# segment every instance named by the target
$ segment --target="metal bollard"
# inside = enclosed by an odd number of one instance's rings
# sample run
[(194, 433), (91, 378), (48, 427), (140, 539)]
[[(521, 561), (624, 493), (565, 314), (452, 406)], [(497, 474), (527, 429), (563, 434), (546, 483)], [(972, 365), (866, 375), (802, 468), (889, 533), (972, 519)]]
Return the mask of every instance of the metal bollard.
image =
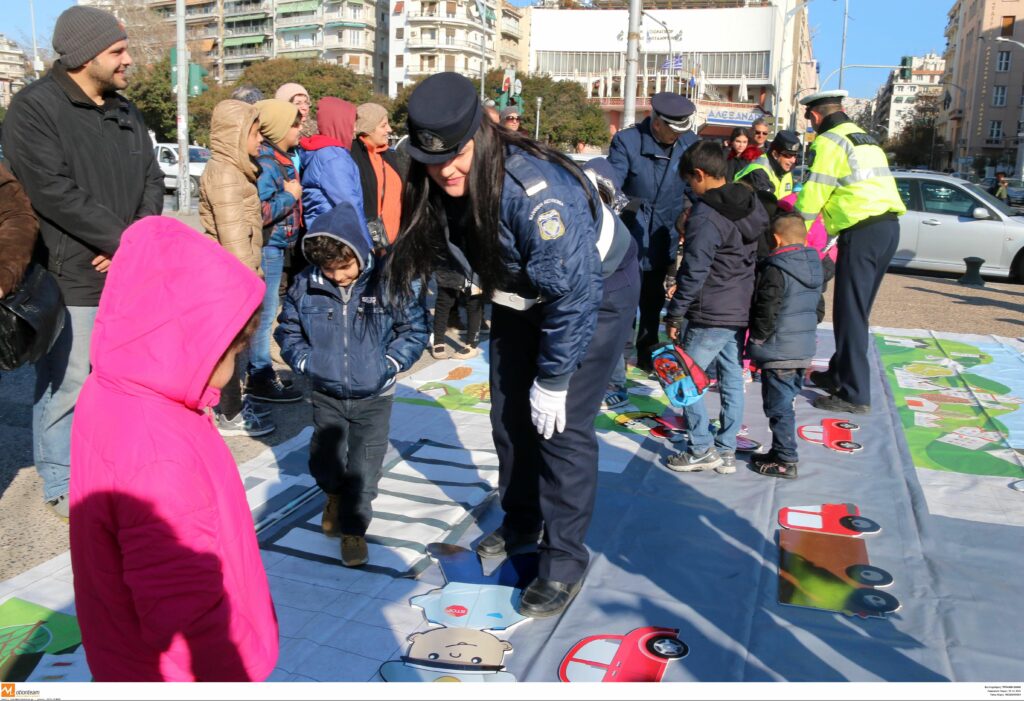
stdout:
[(980, 267), (984, 264), (985, 260), (979, 257), (972, 257), (963, 258), (966, 266), (966, 271), (964, 275), (957, 280), (958, 284), (983, 287), (985, 284), (980, 274)]

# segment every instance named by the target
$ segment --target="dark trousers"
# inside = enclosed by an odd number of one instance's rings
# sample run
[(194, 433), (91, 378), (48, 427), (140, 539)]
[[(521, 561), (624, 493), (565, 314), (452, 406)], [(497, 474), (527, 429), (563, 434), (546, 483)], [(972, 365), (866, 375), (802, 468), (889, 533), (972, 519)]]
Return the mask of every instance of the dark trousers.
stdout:
[(761, 391), (764, 413), (769, 420), (769, 424), (772, 435), (772, 452), (777, 459), (788, 462), (798, 463), (794, 402), (803, 385), (805, 369), (761, 369)]
[(621, 362), (621, 350), (628, 335), (639, 292), (634, 269), (629, 284), (604, 294), (593, 336), (580, 367), (574, 372), (567, 391), (565, 430), (544, 441), (538, 434), (530, 419), (529, 389), (537, 375), (537, 358), (540, 341), (541, 305), (521, 313), (498, 304), (493, 305), (490, 356), (491, 418), (494, 441), (499, 457), (499, 486), (505, 527), (528, 534), (545, 527), (545, 535), (540, 547), (539, 577), (571, 583), (582, 579), (590, 558), (584, 543), (593, 511), (598, 473), (598, 448), (594, 422), (615, 363)]
[[(438, 286), (435, 305), (434, 320), (434, 344), (443, 343), (448, 325), (450, 311), (456, 308), (461, 293), (458, 289)], [(467, 295), (465, 304), (467, 313), (466, 339), (469, 344), (473, 345), (477, 343), (483, 315), (483, 295)]]
[(236, 354), (233, 374), (229, 382), (221, 389), (219, 402), (215, 409), (219, 414), (233, 420), (243, 408), (242, 383), (248, 368), (248, 352), (244, 350)]
[(868, 358), (869, 335), (868, 328), (871, 309), (883, 277), (899, 244), (899, 225), (896, 219), (885, 219), (839, 235), (832, 314), (836, 349), (829, 364), (831, 378), (837, 387), (839, 397), (854, 404), (870, 405), (870, 368)]
[(642, 272), (639, 304), (639, 317), (636, 341), (637, 361), (637, 367), (648, 370), (652, 368), (651, 354), (659, 346), (659, 334), (662, 309), (666, 301), (664, 284), (666, 269), (661, 268)]
[(372, 500), (376, 497), (384, 459), (388, 445), (388, 433), (394, 395), (375, 396), (359, 399), (338, 399), (314, 390), (312, 396), (314, 431), (310, 446), (309, 470), (324, 493), (340, 496), (340, 522), (342, 534), (364, 536), (372, 517)]

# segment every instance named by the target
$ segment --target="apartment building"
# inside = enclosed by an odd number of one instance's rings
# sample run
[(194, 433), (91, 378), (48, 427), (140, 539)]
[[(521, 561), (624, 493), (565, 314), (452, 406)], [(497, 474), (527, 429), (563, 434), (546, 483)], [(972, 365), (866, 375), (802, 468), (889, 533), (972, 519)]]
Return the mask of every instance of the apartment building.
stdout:
[(944, 94), (943, 79), (945, 72), (945, 60), (940, 56), (931, 53), (921, 57), (911, 57), (911, 69), (909, 77), (899, 69), (892, 70), (886, 82), (880, 89), (876, 98), (873, 119), (874, 128), (884, 133), (884, 137), (894, 139), (912, 123), (918, 100), (923, 97), (940, 97)]
[[(375, 90), (386, 91), (388, 66), (387, 55), (388, 0), (186, 0), (186, 32), (194, 58), (207, 64), (216, 79), (226, 83), (234, 82), (251, 63), (276, 57), (317, 58), (349, 67), (356, 73), (373, 77)], [(146, 0), (148, 7), (161, 15), (168, 22), (174, 22), (175, 0)]]
[(0, 34), (0, 106), (7, 109), (14, 94), (26, 84), (26, 66), (27, 58), (25, 54), (17, 43)]
[(637, 120), (649, 111), (649, 95), (665, 90), (686, 94), (697, 102), (703, 136), (725, 136), (736, 126), (746, 126), (760, 116), (775, 116), (776, 126), (803, 129), (802, 111), (794, 106), (799, 97), (818, 87), (817, 65), (813, 58), (806, 3), (793, 0), (644, 0), (640, 35), (640, 63), (636, 85), (628, 86), (625, 79), (628, 15), (627, 0), (597, 0), (574, 9), (560, 9), (554, 0), (549, 0), (545, 6), (533, 8), (528, 70), (583, 84), (591, 98), (601, 105), (611, 126), (619, 127), (625, 94), (632, 89), (637, 96)]
[(939, 158), (942, 167), (961, 172), (1001, 169), (1014, 172), (1019, 135), (1024, 129), (1024, 12), (1024, 0), (955, 0), (947, 14), (946, 39), (943, 104), (937, 124), (942, 143)]

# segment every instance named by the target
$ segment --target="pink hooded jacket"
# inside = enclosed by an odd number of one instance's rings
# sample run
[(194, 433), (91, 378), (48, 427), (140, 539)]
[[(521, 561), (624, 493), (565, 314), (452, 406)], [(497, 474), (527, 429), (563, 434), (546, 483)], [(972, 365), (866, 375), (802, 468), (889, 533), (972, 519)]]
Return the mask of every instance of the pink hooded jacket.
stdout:
[[(817, 250), (819, 254), (819, 258), (824, 259), (827, 255), (834, 264), (837, 258), (837, 250), (835, 245), (826, 252), (824, 250), (829, 241), (827, 231), (820, 213), (808, 231), (806, 245)], [(787, 212), (794, 211), (797, 198), (797, 193), (793, 193), (783, 198), (778, 202), (779, 208)]]
[(265, 679), (274, 668), (278, 653), (277, 623), (246, 497), (233, 457), (204, 410), (217, 402), (220, 393), (206, 384), (221, 356), (262, 301), (265, 286), (255, 273), (211, 239), (172, 219), (149, 216), (128, 228), (108, 274), (95, 323), (90, 352), (92, 370), (78, 398), (72, 430), (70, 502), (70, 542), (77, 612), (88, 663), (96, 681), (241, 681)]

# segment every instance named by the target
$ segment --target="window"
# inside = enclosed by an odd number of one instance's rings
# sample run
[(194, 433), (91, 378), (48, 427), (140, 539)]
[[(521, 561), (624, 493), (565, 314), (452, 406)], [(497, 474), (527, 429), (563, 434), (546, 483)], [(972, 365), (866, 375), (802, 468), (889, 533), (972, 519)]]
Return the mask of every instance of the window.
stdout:
[(1010, 70), (1011, 60), (1011, 51), (999, 51), (997, 57), (996, 72), (1007, 72)]
[(395, 68), (404, 68), (404, 55), (398, 54), (395, 59)]
[(446, 3), (446, 13), (447, 17), (452, 18), (456, 17), (456, 2), (452, 0), (448, 0)]
[(897, 189), (907, 209), (913, 211), (920, 211), (920, 206), (917, 201), (917, 182), (913, 180), (897, 179), (896, 182)]
[(357, 20), (362, 19), (363, 13), (363, 9), (362, 5), (357, 5), (353, 4), (349, 6), (349, 15), (351, 19)]
[(964, 217), (970, 217), (975, 207), (981, 206), (975, 199), (961, 189), (939, 181), (925, 180), (920, 183), (924, 211), (934, 214), (941, 214)]
[(1007, 90), (1006, 86), (1002, 86), (996, 85), (993, 90), (992, 105), (994, 107), (1005, 107), (1007, 100)]
[(1014, 34), (1014, 25), (1016, 20), (1015, 16), (1003, 16), (1001, 23), (1001, 32), (1000, 36), (1005, 37), (1012, 37)]
[(401, 28), (396, 28), (395, 37), (396, 40), (403, 40), (404, 38), (404, 28), (399, 27)]
[(362, 30), (353, 28), (348, 30), (347, 35), (348, 43), (352, 46), (358, 47), (362, 45)]
[(1002, 120), (991, 120), (989, 123), (989, 127), (988, 138), (993, 140), (998, 139), (1002, 139), (1003, 135), (1003, 131)]

